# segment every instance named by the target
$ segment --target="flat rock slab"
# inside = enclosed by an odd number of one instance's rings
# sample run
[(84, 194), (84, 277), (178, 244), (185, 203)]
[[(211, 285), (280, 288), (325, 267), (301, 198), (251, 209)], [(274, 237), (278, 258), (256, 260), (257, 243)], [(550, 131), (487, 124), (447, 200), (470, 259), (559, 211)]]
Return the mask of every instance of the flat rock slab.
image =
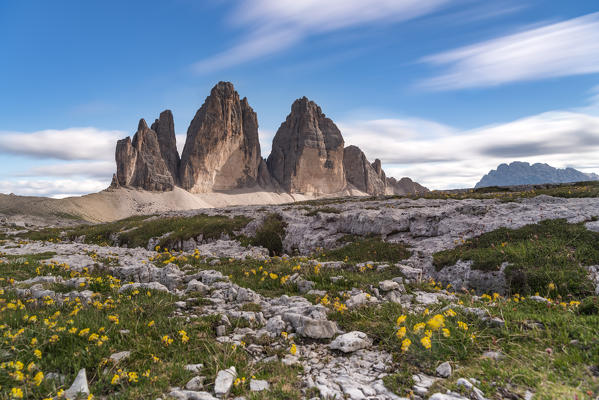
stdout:
[(358, 331), (353, 331), (348, 333), (338, 336), (335, 340), (330, 343), (329, 347), (335, 350), (339, 350), (345, 353), (353, 352), (359, 350), (370, 347), (372, 343), (371, 341), (365, 333)]

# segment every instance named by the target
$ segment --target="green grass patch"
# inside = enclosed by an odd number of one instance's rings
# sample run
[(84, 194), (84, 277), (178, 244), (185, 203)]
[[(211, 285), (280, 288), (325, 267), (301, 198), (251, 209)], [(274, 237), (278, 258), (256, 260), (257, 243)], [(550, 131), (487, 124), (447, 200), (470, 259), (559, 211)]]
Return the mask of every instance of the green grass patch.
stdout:
[(283, 242), (285, 235), (286, 223), (281, 215), (276, 213), (267, 215), (261, 226), (257, 230), (254, 237), (250, 241), (253, 246), (260, 246), (268, 249), (271, 256), (279, 255), (283, 255)]
[(599, 233), (589, 231), (582, 224), (570, 224), (563, 220), (548, 220), (537, 224), (528, 225), (518, 229), (501, 228), (469, 240), (453, 249), (435, 253), (433, 261), (437, 271), (454, 264), (459, 260), (469, 260), (473, 262), (472, 268), (487, 271), (496, 271), (505, 262), (510, 264), (506, 269), (506, 275), (511, 292), (524, 294), (539, 292), (544, 294), (553, 283), (552, 295), (584, 297), (594, 291), (584, 266), (599, 264)]
[(86, 243), (104, 245), (111, 245), (115, 242), (119, 245), (125, 245), (129, 247), (146, 247), (151, 238), (161, 237), (159, 246), (171, 248), (182, 241), (201, 236), (205, 239), (212, 240), (218, 239), (223, 235), (234, 237), (236, 232), (249, 224), (250, 218), (239, 216), (231, 218), (224, 216), (210, 216), (202, 214), (191, 217), (173, 217), (161, 218), (149, 216), (136, 216), (110, 223), (91, 225), (83, 225), (68, 229), (46, 229), (25, 233), (19, 236), (33, 240), (57, 240), (64, 239), (73, 240), (84, 235)]
[(372, 261), (375, 262), (384, 262), (395, 263), (410, 257), (411, 253), (407, 246), (402, 243), (392, 243), (383, 241), (381, 238), (363, 238), (346, 244), (339, 248), (325, 251), (319, 255), (319, 259), (325, 261), (343, 261), (356, 263)]
[(321, 208), (316, 208), (306, 213), (306, 216), (315, 216), (320, 213), (339, 214), (342, 212), (338, 209), (333, 207), (319, 207)]

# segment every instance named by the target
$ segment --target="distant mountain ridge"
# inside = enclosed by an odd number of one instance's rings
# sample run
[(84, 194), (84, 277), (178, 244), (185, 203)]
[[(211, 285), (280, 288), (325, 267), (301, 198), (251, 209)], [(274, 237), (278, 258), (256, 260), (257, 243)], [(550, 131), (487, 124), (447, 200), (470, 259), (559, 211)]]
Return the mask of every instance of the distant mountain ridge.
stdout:
[(481, 179), (474, 187), (479, 188), (493, 186), (509, 186), (538, 184), (555, 183), (566, 183), (586, 181), (599, 180), (599, 175), (592, 173), (590, 174), (584, 173), (573, 168), (557, 169), (545, 163), (536, 163), (531, 165), (527, 162), (522, 162), (516, 161), (509, 164), (500, 164), (496, 170), (492, 170)]

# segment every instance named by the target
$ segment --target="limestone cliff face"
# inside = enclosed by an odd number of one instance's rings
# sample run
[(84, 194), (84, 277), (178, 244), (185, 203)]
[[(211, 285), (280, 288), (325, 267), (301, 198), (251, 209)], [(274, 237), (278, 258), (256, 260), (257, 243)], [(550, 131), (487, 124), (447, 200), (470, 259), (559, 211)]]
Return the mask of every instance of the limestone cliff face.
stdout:
[(156, 133), (160, 149), (161, 155), (175, 183), (178, 184), (179, 180), (179, 175), (180, 157), (176, 145), (176, 140), (173, 116), (171, 110), (164, 110), (151, 126), (151, 129)]
[(371, 195), (413, 194), (429, 191), (406, 177), (399, 181), (387, 177), (378, 158), (371, 164), (356, 145), (345, 148), (342, 134), (332, 120), (325, 116), (318, 105), (304, 97), (295, 101), (289, 114), (276, 133), (268, 160), (261, 158), (257, 116), (245, 98), (241, 99), (230, 82), (218, 82), (190, 123), (183, 152), (180, 158), (177, 150), (173, 116), (170, 110), (163, 111), (149, 129), (144, 119), (139, 122), (138, 129), (132, 139), (128, 137), (117, 142), (116, 155), (117, 170), (111, 186), (121, 186), (156, 191), (168, 191), (179, 186), (193, 193), (224, 191), (247, 187), (258, 187), (270, 191), (321, 195), (337, 193), (354, 188)]
[(382, 195), (386, 194), (386, 183), (380, 161), (378, 159), (371, 165), (368, 161), (364, 153), (357, 147), (352, 145), (344, 148), (344, 168), (347, 182), (363, 192), (373, 195)]
[(292, 106), (291, 112), (278, 130), (273, 141), (272, 151), (267, 160), (268, 170), (275, 181), (286, 191), (292, 193), (306, 193), (325, 194), (339, 192), (345, 188), (346, 182), (343, 165), (344, 141), (341, 133), (333, 121), (326, 117), (315, 103), (304, 97), (295, 101)]
[(222, 190), (227, 190), (256, 185), (261, 160), (257, 117), (246, 98), (240, 99), (232, 84), (227, 82), (220, 82), (213, 89), (203, 105), (197, 112), (188, 129), (185, 146), (181, 157), (180, 174), (180, 183), (183, 188), (194, 193), (199, 193)]
[(151, 191), (168, 191), (174, 188), (175, 183), (172, 175), (163, 159), (157, 134), (148, 127), (144, 119), (140, 119), (138, 129), (132, 140), (128, 137), (117, 142), (116, 152), (115, 157), (117, 165), (117, 172), (112, 184), (120, 186), (139, 188)]

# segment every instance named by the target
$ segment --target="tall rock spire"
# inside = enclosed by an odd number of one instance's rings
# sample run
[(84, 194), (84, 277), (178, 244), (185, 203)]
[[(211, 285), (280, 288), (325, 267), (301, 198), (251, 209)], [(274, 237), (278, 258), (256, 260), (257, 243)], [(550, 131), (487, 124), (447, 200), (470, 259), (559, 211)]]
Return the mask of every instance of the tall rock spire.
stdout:
[(132, 140), (128, 137), (117, 142), (115, 157), (117, 165), (117, 169), (116, 178), (113, 183), (122, 186), (139, 188), (152, 191), (165, 191), (172, 190), (175, 184), (172, 176), (162, 156), (157, 134), (148, 127), (145, 120), (141, 119), (139, 122), (137, 131)]
[(368, 161), (364, 153), (356, 146), (351, 145), (344, 149), (344, 157), (343, 161), (347, 182), (351, 184), (361, 191), (373, 195), (384, 195), (386, 192), (386, 183), (380, 162), (378, 159), (371, 165)]
[(197, 193), (232, 189), (256, 185), (259, 167), (261, 161), (260, 146), (258, 136), (258, 124), (256, 114), (249, 105), (247, 99), (241, 99), (230, 82), (219, 82), (213, 89), (203, 105), (197, 112), (188, 129), (185, 146), (181, 157), (180, 182), (184, 189)]
[(345, 188), (346, 184), (343, 165), (344, 142), (341, 133), (333, 121), (325, 116), (317, 104), (304, 97), (295, 101), (291, 108), (291, 112), (278, 130), (273, 141), (272, 151), (267, 161), (268, 168), (272, 176), (281, 186), (286, 191), (292, 193), (308, 193), (323, 194), (340, 192)]
[(171, 110), (166, 110), (161, 112), (159, 118), (152, 124), (151, 129), (156, 133), (162, 158), (164, 161), (173, 179), (175, 184), (178, 184), (179, 178), (180, 157), (176, 145), (176, 139), (173, 116)]

